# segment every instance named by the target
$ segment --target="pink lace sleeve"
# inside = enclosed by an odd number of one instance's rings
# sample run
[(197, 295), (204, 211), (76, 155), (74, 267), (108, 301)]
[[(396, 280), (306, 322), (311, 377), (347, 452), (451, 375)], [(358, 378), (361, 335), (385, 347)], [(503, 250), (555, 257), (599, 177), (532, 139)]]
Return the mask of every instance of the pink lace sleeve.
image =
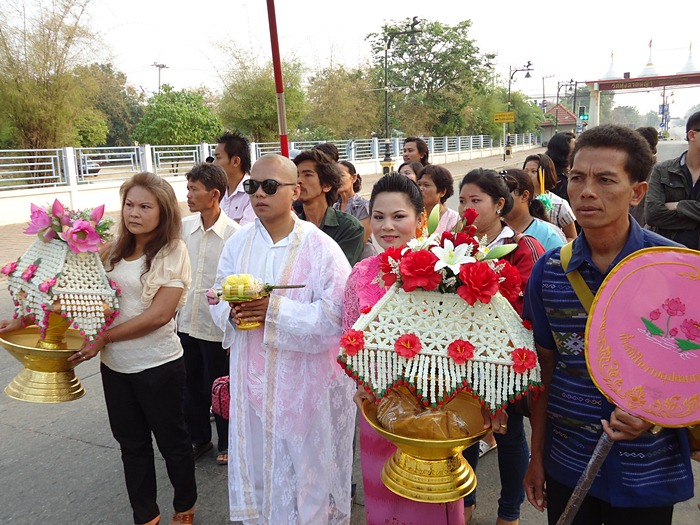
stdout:
[(343, 307), (343, 332), (347, 331), (357, 320), (362, 312), (362, 308), (371, 307), (386, 293), (386, 289), (382, 286), (377, 285), (374, 281), (379, 273), (379, 256), (374, 256), (363, 260), (356, 264), (351, 273), (347, 281), (345, 292)]

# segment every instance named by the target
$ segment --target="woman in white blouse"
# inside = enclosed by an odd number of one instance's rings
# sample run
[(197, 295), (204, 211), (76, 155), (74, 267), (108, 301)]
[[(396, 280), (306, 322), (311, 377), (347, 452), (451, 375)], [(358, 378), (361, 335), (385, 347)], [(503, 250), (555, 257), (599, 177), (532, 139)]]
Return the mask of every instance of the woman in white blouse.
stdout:
[(151, 173), (139, 173), (123, 184), (120, 190), (122, 211), (118, 238), (103, 249), (102, 256), (108, 276), (121, 288), (119, 315), (109, 329), (92, 343), (86, 343), (71, 359), (81, 361), (90, 359), (101, 351), (101, 370), (106, 404), (112, 433), (120, 445), (128, 493), (133, 512), (134, 523), (154, 525), (160, 522), (160, 513), (156, 500), (156, 476), (151, 433), (155, 436), (174, 489), (174, 514), (170, 524), (193, 523), (195, 501), (197, 497), (192, 450), (184, 419), (183, 406), (185, 371), (182, 348), (175, 331), (174, 314), (185, 302), (190, 281), (190, 266), (188, 254), (180, 235), (181, 219), (176, 197), (172, 188), (165, 180)]

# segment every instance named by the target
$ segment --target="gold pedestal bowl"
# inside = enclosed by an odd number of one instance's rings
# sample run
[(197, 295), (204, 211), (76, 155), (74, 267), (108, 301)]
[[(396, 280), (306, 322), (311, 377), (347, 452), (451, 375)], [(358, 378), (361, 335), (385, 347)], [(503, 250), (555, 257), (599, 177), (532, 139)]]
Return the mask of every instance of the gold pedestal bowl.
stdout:
[(77, 362), (67, 362), (68, 357), (81, 348), (84, 339), (77, 330), (68, 329), (68, 321), (55, 314), (49, 314), (58, 318), (50, 319), (46, 337), (42, 338), (38, 326), (30, 326), (11, 332), (7, 332), (0, 337), (0, 345), (4, 348), (23, 365), (23, 369), (4, 390), (9, 397), (19, 400), (40, 403), (53, 403), (71, 401), (81, 397), (86, 393), (74, 372)]
[(396, 452), (387, 460), (382, 469), (381, 477), (383, 482), (392, 492), (411, 500), (432, 503), (444, 503), (458, 500), (472, 492), (477, 487), (477, 479), (473, 470), (462, 454), (463, 450), (478, 442), (487, 431), (482, 428), (484, 422), (479, 401), (464, 391), (447, 404), (447, 408), (456, 412), (463, 418), (472, 433), (462, 438), (447, 440), (428, 440), (404, 437), (385, 430), (377, 421), (377, 404), (367, 401), (362, 405), (362, 414), (374, 430), (397, 446)]

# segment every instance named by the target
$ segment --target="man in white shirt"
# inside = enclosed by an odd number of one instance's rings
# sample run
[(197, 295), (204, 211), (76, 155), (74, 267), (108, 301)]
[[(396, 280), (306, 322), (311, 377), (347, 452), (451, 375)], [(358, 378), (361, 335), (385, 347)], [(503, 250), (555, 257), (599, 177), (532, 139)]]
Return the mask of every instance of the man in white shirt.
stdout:
[(247, 138), (235, 131), (226, 131), (217, 139), (217, 144), (214, 151), (214, 164), (222, 167), (226, 173), (227, 179), (227, 187), (221, 202), (221, 208), (225, 214), (241, 225), (254, 221), (255, 215), (251, 207), (249, 196), (243, 191), (243, 182), (248, 179), (251, 166), (250, 143)]
[[(211, 393), (212, 384), (216, 378), (227, 375), (229, 366), (227, 350), (222, 345), (223, 333), (212, 321), (204, 291), (214, 285), (219, 257), (227, 239), (241, 227), (235, 221), (222, 212), (219, 203), (226, 189), (227, 179), (223, 168), (206, 163), (194, 166), (187, 174), (187, 202), (189, 210), (194, 214), (183, 219), (182, 235), (189, 254), (192, 280), (185, 305), (177, 314), (178, 333), (184, 350), (186, 374), (185, 403), (185, 417), (192, 443), (195, 460), (212, 449), (212, 431), (210, 419)], [(217, 431), (218, 463), (223, 465), (228, 463), (228, 421), (215, 415), (215, 424)]]
[[(270, 523), (324, 525), (350, 522), (350, 483), (355, 412), (352, 402), (353, 384), (337, 364), (344, 288), (351, 268), (340, 247), (328, 236), (310, 223), (299, 219), (291, 211), (291, 205), (299, 192), (296, 167), (290, 160), (279, 155), (266, 155), (256, 162), (245, 185), (258, 219), (244, 227), (225, 244), (217, 272), (217, 285), (231, 274), (250, 274), (264, 282), (276, 285), (304, 285), (303, 288), (273, 290), (269, 296), (248, 302), (227, 304), (223, 302), (209, 308), (216, 324), (224, 330), (224, 346), (231, 347), (231, 400), (229, 444), (230, 448), (229, 467), (230, 520), (247, 524)], [(262, 326), (251, 330), (239, 330), (235, 327), (243, 320), (261, 322)]]

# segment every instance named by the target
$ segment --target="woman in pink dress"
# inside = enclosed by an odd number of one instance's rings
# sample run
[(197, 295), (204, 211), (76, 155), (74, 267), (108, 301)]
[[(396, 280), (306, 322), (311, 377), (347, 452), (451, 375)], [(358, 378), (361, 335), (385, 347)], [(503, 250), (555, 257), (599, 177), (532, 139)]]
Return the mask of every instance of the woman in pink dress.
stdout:
[[(462, 500), (444, 504), (417, 502), (400, 497), (385, 487), (381, 480), (381, 470), (384, 463), (396, 450), (395, 446), (375, 432), (362, 417), (360, 423), (360, 445), (367, 525), (418, 525), (422, 524), (441, 525), (464, 525), (464, 504)], [(375, 238), (382, 248), (399, 247), (415, 237), (415, 232), (422, 222), (423, 214), (423, 200), (420, 191), (415, 183), (403, 175), (393, 174), (381, 178), (374, 186), (370, 201), (370, 225)], [(359, 262), (353, 269), (346, 286), (344, 302), (343, 331), (351, 328), (363, 310), (374, 305), (386, 292), (386, 288), (377, 282), (379, 273), (379, 256), (373, 256)], [(371, 395), (363, 388), (359, 388), (354, 398), (359, 407), (365, 398), (372, 399)]]

